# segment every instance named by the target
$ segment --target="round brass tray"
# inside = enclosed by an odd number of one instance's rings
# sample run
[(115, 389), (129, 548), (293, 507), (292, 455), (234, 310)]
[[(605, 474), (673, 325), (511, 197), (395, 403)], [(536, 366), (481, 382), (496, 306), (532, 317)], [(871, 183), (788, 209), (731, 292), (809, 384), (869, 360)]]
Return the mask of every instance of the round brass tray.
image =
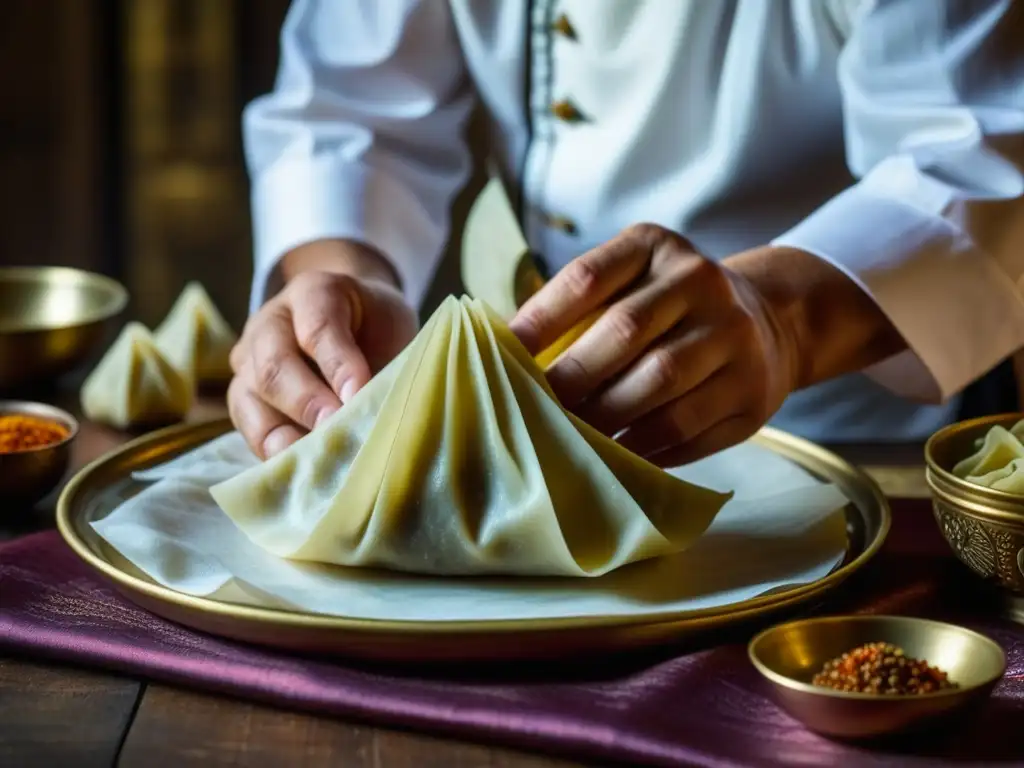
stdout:
[(198, 630), (228, 638), (292, 651), (397, 661), (502, 660), (574, 657), (660, 644), (746, 622), (761, 621), (781, 611), (818, 602), (869, 561), (878, 552), (890, 528), (891, 512), (882, 491), (869, 477), (839, 457), (810, 442), (767, 427), (752, 439), (822, 479), (835, 483), (851, 501), (846, 511), (849, 548), (844, 562), (824, 579), (727, 606), (654, 617), (637, 616), (470, 622), (409, 622), (356, 619), (247, 606), (182, 594), (155, 583), (121, 558), (92, 531), (89, 523), (104, 516), (145, 485), (130, 478), (132, 472), (164, 462), (232, 429), (230, 421), (222, 419), (201, 424), (178, 425), (140, 437), (83, 468), (67, 485), (58, 502), (57, 521), (61, 535), (79, 557), (131, 601), (160, 616)]

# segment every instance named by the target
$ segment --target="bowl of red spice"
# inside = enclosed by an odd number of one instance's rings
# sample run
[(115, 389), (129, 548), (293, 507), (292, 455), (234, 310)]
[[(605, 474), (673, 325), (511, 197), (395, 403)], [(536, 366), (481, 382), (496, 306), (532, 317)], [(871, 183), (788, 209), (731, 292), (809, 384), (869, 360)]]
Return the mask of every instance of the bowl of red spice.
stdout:
[(809, 729), (830, 737), (849, 739), (870, 739), (930, 726), (938, 719), (964, 714), (969, 707), (985, 699), (1006, 671), (1005, 651), (989, 637), (957, 625), (913, 617), (860, 615), (812, 618), (779, 625), (762, 632), (751, 641), (748, 650), (753, 665), (769, 682), (780, 705)]
[(0, 498), (7, 504), (32, 504), (49, 494), (62, 480), (69, 466), (71, 444), (78, 432), (78, 423), (70, 414), (60, 409), (46, 404), (23, 401), (0, 401)]

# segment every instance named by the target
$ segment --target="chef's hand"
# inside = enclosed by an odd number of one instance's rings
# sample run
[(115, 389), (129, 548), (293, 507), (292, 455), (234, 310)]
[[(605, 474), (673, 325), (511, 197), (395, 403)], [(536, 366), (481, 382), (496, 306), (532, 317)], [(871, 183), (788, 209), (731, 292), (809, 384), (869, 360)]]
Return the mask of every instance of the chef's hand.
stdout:
[(655, 225), (637, 225), (572, 262), (522, 306), (510, 326), (534, 355), (547, 347), (592, 311), (606, 307), (601, 317), (548, 368), (548, 380), (563, 405), (634, 452), (662, 466), (678, 466), (717, 452), (750, 436), (772, 416), (793, 389), (866, 365), (891, 353), (902, 343), (876, 305), (841, 273), (813, 255), (798, 250), (767, 247), (737, 255), (718, 264), (700, 255), (685, 238)]
[(417, 316), (404, 300), (390, 267), (382, 257), (360, 244), (333, 240), (313, 242), (286, 255), (279, 266), (285, 287), (249, 318), (240, 340), (232, 352), (231, 363), (235, 374), (228, 391), (228, 404), (232, 420), (254, 452), (264, 459), (281, 451), (341, 407), (412, 339), (417, 329)]

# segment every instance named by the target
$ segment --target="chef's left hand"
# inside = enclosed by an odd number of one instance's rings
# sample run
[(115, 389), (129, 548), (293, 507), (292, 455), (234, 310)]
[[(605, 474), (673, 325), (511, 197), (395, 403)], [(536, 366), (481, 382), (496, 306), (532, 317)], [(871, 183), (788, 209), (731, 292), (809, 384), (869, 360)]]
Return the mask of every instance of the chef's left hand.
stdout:
[(745, 440), (765, 423), (797, 385), (800, 364), (797, 332), (784, 307), (773, 304), (746, 275), (702, 257), (684, 237), (655, 225), (638, 225), (571, 262), (523, 306), (510, 325), (533, 355), (546, 348), (592, 311), (606, 306), (601, 317), (552, 364), (547, 378), (563, 405), (605, 434), (618, 436), (619, 443), (660, 466), (678, 466)]

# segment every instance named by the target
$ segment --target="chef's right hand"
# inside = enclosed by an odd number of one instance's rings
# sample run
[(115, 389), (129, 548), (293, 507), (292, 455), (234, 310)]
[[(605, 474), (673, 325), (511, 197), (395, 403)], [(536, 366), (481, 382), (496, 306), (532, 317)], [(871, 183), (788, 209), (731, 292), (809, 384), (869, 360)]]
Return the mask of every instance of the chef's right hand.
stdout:
[(380, 255), (362, 245), (335, 240), (306, 244), (285, 256), (278, 267), (285, 287), (250, 317), (230, 357), (234, 375), (228, 391), (228, 405), (232, 420), (256, 455), (266, 459), (286, 448), (340, 408), (411, 340), (417, 331), (417, 315), (405, 302), (392, 269)]

